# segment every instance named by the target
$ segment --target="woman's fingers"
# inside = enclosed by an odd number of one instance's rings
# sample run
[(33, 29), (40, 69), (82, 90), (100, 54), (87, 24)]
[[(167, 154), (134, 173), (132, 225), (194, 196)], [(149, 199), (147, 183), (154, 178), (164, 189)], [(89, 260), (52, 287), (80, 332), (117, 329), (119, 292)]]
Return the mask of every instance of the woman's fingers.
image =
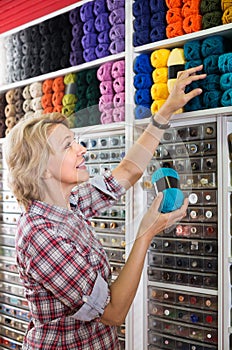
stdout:
[(200, 66), (193, 67), (183, 71), (179, 71), (177, 74), (177, 78), (181, 78), (184, 79), (188, 77), (189, 76), (196, 75), (196, 72), (201, 71), (203, 69), (203, 65), (198, 65)]

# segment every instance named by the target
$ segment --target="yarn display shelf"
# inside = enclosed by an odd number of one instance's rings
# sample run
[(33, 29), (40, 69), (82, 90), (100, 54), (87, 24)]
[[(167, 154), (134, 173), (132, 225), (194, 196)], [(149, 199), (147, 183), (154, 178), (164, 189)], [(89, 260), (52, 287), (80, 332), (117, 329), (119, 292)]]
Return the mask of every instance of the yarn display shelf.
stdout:
[(76, 73), (83, 70), (92, 68), (97, 67), (106, 62), (114, 61), (122, 59), (125, 57), (125, 52), (122, 52), (117, 54), (98, 59), (90, 62), (86, 62), (77, 66), (74, 66), (63, 69), (45, 74), (41, 75), (31, 78), (19, 81), (13, 83), (5, 84), (0, 85), (0, 93), (3, 93), (13, 88), (26, 86), (27, 85), (37, 82), (43, 81), (47, 79), (52, 79), (57, 77), (66, 75), (70, 73)]
[(197, 39), (201, 40), (202, 39), (215, 35), (215, 34), (227, 37), (231, 41), (231, 37), (232, 23), (228, 23), (230, 24), (227, 24), (211, 28), (188, 34), (185, 34), (181, 36), (178, 36), (174, 38), (162, 40), (144, 45), (140, 46), (134, 48), (134, 52), (137, 53), (143, 52), (147, 52), (160, 48), (167, 48), (179, 47), (183, 46), (186, 42)]
[(91, 136), (94, 134), (101, 134), (106, 131), (112, 134), (112, 132), (117, 131), (124, 131), (125, 129), (125, 122), (116, 122), (118, 123), (101, 124), (90, 126), (83, 127), (79, 128), (72, 128), (76, 135), (82, 135), (91, 134)]
[[(228, 106), (230, 107), (221, 107), (208, 109), (204, 109), (195, 111), (187, 111), (183, 113), (178, 114), (174, 114), (172, 117), (172, 121), (178, 122), (179, 120), (181, 123), (184, 117), (185, 120), (188, 119), (192, 122), (194, 122), (194, 120), (199, 121), (199, 118), (206, 118), (206, 119), (210, 118), (211, 123), (215, 118), (213, 117), (220, 116), (231, 116), (232, 114), (232, 106)], [(146, 125), (150, 122), (150, 118), (143, 118), (145, 119), (135, 120), (135, 125), (139, 126)]]
[[(202, 289), (197, 287), (189, 286), (185, 285), (184, 289), (186, 292), (197, 293), (202, 293)], [(158, 288), (158, 287), (163, 288), (163, 286), (164, 286), (162, 282), (154, 281), (149, 281), (149, 285)], [(204, 289), (204, 293), (216, 296), (218, 295), (218, 291), (217, 290), (209, 289)], [(175, 290), (183, 292), (183, 286), (176, 284), (175, 286)], [(168, 288), (173, 289), (173, 284), (169, 283), (171, 284), (166, 283), (168, 284), (165, 284), (165, 288)]]

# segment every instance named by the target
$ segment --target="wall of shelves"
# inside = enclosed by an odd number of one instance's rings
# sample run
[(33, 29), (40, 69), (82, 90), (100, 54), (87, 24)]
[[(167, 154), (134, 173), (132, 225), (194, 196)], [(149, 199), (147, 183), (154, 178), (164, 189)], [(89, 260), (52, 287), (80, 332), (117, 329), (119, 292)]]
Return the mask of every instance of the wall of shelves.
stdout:
[[(216, 123), (217, 133), (217, 167), (216, 171), (217, 179), (217, 207), (218, 215), (217, 220), (218, 234), (217, 245), (218, 249), (217, 260), (218, 267), (217, 274), (217, 288), (211, 288), (189, 285), (172, 284), (161, 281), (150, 281), (147, 272), (150, 259), (147, 259), (142, 277), (136, 297), (125, 324), (121, 329), (125, 343), (125, 350), (139, 350), (143, 349), (156, 350), (171, 349), (228, 350), (232, 349), (231, 294), (231, 197), (231, 173), (229, 162), (227, 135), (232, 132), (231, 107), (220, 107), (177, 114), (172, 117), (172, 128), (185, 127), (202, 123)], [(72, 10), (89, 2), (89, 0), (83, 0), (4, 33), (0, 34), (0, 58), (2, 63), (0, 70), (0, 94), (6, 93), (8, 90), (29, 85), (35, 82), (42, 82), (47, 79), (52, 79), (72, 73), (78, 73), (90, 68), (97, 68), (103, 63), (125, 59), (125, 121), (116, 123), (95, 125), (94, 130), (87, 127), (73, 129), (76, 133), (88, 137), (99, 137), (103, 135), (125, 135), (125, 149), (126, 151), (149, 122), (149, 118), (134, 121), (134, 110), (135, 106), (134, 97), (135, 89), (133, 85), (134, 72), (133, 67), (134, 58), (143, 53), (150, 53), (161, 48), (171, 49), (177, 47), (183, 47), (186, 43), (196, 39), (202, 40), (217, 34), (231, 40), (232, 25), (231, 23), (169, 39), (166, 39), (141, 46), (133, 47), (133, 15), (132, 10), (133, 0), (125, 1), (125, 12), (126, 16), (125, 27), (126, 34), (125, 39), (125, 51), (120, 53), (70, 67), (12, 83), (6, 83), (4, 79), (6, 62), (4, 43), (5, 38), (16, 33), (21, 30)], [(167, 289), (173, 293), (187, 293), (205, 297), (209, 296), (217, 298), (217, 311), (213, 308), (212, 313), (217, 312), (218, 321), (217, 327), (218, 343), (207, 343), (193, 339), (194, 346), (190, 344), (186, 338), (181, 346), (176, 343), (176, 335), (164, 333), (167, 339), (166, 343), (152, 344), (152, 339), (150, 327), (152, 316), (148, 307), (149, 292), (152, 288)], [(147, 196), (142, 187), (143, 178), (133, 189), (127, 193), (125, 201), (126, 210), (125, 219), (126, 230), (125, 235), (125, 257), (129, 254), (143, 212), (147, 205)], [(19, 321), (19, 338), (26, 323), (14, 317), (9, 316), (14, 320), (6, 326), (5, 313), (2, 311), (0, 333), (4, 339), (10, 338), (9, 327)], [(4, 231), (0, 230), (1, 238), (0, 247), (4, 246), (3, 240), (5, 236)], [(7, 341), (2, 345), (5, 350), (13, 347)], [(15, 339), (15, 346), (20, 349), (20, 342)], [(3, 264), (5, 260), (4, 253), (0, 257)], [(3, 287), (4, 283), (0, 273), (0, 282)], [(156, 338), (161, 335), (156, 329)], [(100, 231), (100, 239), (104, 238)], [(1, 265), (1, 272), (5, 267)], [(108, 239), (113, 239), (109, 234)], [(9, 244), (9, 250), (13, 249)], [(5, 225), (4, 219), (1, 224)], [(13, 261), (6, 259), (9, 263)]]

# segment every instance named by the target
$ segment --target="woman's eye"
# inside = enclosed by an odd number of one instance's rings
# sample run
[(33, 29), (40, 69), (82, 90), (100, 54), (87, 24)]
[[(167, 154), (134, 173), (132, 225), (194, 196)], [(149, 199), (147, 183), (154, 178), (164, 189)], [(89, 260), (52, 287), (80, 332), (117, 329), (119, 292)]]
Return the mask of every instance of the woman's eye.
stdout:
[(70, 142), (65, 145), (65, 149), (67, 149), (71, 147), (72, 143), (73, 142)]

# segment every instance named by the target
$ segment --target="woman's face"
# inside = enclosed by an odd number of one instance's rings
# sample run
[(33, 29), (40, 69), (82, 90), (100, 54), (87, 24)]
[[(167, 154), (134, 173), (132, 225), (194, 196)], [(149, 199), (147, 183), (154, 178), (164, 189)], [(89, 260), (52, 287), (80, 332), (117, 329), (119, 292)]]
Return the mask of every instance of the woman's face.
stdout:
[(80, 183), (87, 181), (89, 178), (89, 174), (85, 165), (85, 160), (83, 156), (86, 152), (86, 148), (81, 145), (75, 141), (74, 137), (74, 133), (63, 124), (57, 124), (52, 131), (49, 137), (49, 143), (55, 153), (49, 156), (48, 165), (48, 169), (49, 173), (55, 180), (60, 182), (63, 186), (67, 186), (71, 188)]

